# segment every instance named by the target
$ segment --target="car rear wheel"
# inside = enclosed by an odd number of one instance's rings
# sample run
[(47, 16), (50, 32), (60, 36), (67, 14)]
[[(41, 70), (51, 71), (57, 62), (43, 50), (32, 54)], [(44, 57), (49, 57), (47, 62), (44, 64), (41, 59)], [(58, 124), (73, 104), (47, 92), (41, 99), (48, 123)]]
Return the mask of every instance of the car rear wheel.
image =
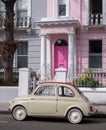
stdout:
[(14, 108), (12, 112), (13, 118), (16, 120), (21, 121), (25, 119), (27, 115), (25, 108), (21, 106), (18, 106)]
[(83, 116), (82, 112), (78, 109), (73, 109), (69, 110), (69, 111), (67, 115), (67, 117), (69, 121), (70, 122), (74, 124), (77, 124), (81, 122), (83, 117)]

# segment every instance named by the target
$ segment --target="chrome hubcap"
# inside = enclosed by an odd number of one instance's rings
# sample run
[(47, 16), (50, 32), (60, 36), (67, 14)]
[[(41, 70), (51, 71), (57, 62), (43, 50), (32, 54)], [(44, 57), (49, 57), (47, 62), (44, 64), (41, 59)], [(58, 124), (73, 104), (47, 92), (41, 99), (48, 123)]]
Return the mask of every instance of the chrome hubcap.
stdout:
[(24, 119), (25, 115), (25, 114), (24, 110), (20, 109), (18, 109), (17, 111), (16, 109), (15, 116), (16, 118), (20, 120), (20, 119)]
[(70, 117), (72, 121), (76, 122), (80, 120), (80, 116), (78, 112), (75, 112), (71, 113)]

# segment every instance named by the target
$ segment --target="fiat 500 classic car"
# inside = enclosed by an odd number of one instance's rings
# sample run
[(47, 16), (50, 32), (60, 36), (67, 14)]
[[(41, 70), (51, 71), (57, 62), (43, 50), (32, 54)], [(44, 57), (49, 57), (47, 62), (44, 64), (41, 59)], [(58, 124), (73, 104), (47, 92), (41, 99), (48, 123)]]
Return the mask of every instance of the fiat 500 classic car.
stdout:
[(58, 83), (55, 82), (51, 83), (42, 83), (38, 85), (36, 89), (32, 92), (32, 94), (25, 96), (21, 96), (16, 98), (10, 102), (9, 109), (11, 112), (14, 119), (19, 121), (23, 120), (28, 116), (35, 116), (60, 117), (66, 117), (71, 123), (76, 124), (80, 123), (85, 116), (90, 116), (94, 114), (95, 114), (96, 110), (89, 101), (84, 95), (76, 86), (66, 83)]

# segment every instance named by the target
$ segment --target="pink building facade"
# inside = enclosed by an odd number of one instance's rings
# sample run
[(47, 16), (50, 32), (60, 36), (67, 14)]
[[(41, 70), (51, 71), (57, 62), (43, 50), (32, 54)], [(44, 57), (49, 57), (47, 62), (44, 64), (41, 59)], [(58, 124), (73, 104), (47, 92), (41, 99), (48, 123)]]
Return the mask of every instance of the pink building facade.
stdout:
[(49, 79), (53, 79), (55, 76), (55, 70), (58, 68), (62, 68), (66, 69), (67, 75), (67, 79), (68, 81), (73, 80), (74, 76), (81, 73), (86, 72), (91, 67), (94, 72), (98, 72), (102, 73), (106, 72), (106, 0), (47, 0), (47, 16), (46, 18), (42, 18), (40, 22), (38, 22), (39, 27), (40, 25), (41, 33), (41, 73), (42, 79), (46, 77), (46, 76), (51, 78)]

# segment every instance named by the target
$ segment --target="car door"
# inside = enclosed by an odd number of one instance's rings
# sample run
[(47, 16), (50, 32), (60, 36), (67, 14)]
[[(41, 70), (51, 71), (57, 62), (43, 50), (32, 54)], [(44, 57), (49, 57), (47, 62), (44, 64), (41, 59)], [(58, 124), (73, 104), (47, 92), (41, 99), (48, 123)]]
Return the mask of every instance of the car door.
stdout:
[(56, 92), (56, 87), (52, 85), (45, 85), (47, 86), (42, 86), (38, 88), (34, 94), (35, 95), (32, 95), (29, 102), (29, 107), (28, 105), (29, 109), (29, 111), (31, 114), (46, 115), (44, 114), (48, 115), (57, 113), (56, 112), (57, 99)]
[(70, 108), (70, 106), (74, 105), (76, 102), (75, 94), (72, 89), (66, 86), (59, 86), (58, 91), (58, 98), (57, 107), (58, 115), (63, 116), (64, 116), (65, 112)]

